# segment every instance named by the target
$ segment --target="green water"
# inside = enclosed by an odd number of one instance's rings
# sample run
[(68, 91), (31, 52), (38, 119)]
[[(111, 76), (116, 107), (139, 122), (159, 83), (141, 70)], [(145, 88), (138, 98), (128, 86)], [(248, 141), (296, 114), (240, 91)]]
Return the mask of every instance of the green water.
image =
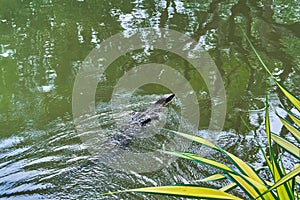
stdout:
[[(226, 116), (224, 125), (215, 142), (255, 166), (260, 166), (262, 162), (253, 134), (259, 134), (259, 139), (264, 145), (264, 102), (266, 74), (241, 32), (240, 26), (244, 29), (270, 69), (278, 80), (297, 96), (300, 96), (299, 80), (300, 58), (300, 3), (296, 1), (164, 1), (50, 1), (33, 1), (1, 0), (0, 5), (0, 197), (6, 199), (122, 199), (158, 199), (162, 197), (139, 194), (126, 194), (101, 197), (95, 195), (105, 192), (144, 186), (163, 185), (178, 183), (190, 183), (210, 173), (211, 169), (181, 160), (172, 161), (169, 165), (153, 171), (142, 173), (131, 171), (126, 172), (114, 169), (102, 163), (91, 163), (94, 156), (82, 140), (82, 133), (78, 131), (73, 116), (72, 98), (75, 80), (82, 63), (94, 48), (102, 48), (100, 44), (116, 34), (123, 33), (129, 37), (138, 29), (149, 27), (176, 31), (193, 39), (209, 54), (219, 70), (226, 92)], [(101, 128), (112, 134), (119, 129), (112, 117), (111, 100), (113, 91), (120, 78), (133, 68), (144, 64), (157, 63), (169, 66), (181, 73), (193, 89), (201, 115), (195, 135), (207, 135), (213, 108), (206, 83), (192, 65), (172, 52), (152, 48), (130, 51), (114, 60), (105, 73), (104, 80), (100, 79), (95, 95), (96, 116)], [(169, 93), (171, 89), (152, 83), (139, 88), (128, 103), (128, 109), (115, 114), (120, 121), (136, 111), (143, 110), (153, 102), (162, 94)], [(177, 97), (168, 108), (167, 128), (177, 128), (182, 103)], [(272, 82), (270, 90), (270, 101), (275, 107), (288, 104)], [(142, 145), (149, 148), (160, 147), (169, 136), (160, 135), (150, 142), (146, 140)], [(275, 133), (285, 132), (276, 118), (272, 117)], [(196, 146), (191, 146), (190, 151), (199, 152)], [(192, 110), (192, 118), (198, 117)], [(187, 109), (196, 103), (191, 102)], [(84, 122), (89, 126), (89, 121)]]

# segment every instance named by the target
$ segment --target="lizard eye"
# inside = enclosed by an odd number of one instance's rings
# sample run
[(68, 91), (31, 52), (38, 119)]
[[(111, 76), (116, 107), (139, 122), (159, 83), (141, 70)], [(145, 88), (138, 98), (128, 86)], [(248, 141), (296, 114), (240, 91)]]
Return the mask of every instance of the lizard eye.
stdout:
[(144, 118), (143, 120), (142, 118), (140, 122), (142, 126), (143, 126), (150, 122), (151, 120), (151, 118)]

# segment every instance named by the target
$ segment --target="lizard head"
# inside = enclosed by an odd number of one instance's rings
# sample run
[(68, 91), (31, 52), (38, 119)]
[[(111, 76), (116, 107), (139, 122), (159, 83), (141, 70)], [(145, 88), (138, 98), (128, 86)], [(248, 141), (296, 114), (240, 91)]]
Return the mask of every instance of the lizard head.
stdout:
[(171, 101), (175, 96), (175, 94), (166, 94), (164, 95), (154, 104), (159, 105), (165, 106), (171, 102)]

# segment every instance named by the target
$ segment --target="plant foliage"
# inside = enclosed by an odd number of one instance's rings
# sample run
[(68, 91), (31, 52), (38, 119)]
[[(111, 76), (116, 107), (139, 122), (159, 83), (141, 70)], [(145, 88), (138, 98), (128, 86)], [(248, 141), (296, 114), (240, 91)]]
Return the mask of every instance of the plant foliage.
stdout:
[[(284, 165), (280, 159), (278, 159), (272, 147), (273, 143), (277, 145), (281, 152), (286, 152), (295, 157), (296, 160), (300, 161), (300, 148), (291, 141), (281, 136), (271, 132), (269, 116), (269, 110), (268, 95), (266, 95), (265, 127), (268, 140), (268, 156), (261, 146), (261, 149), (267, 164), (267, 168), (270, 172), (272, 176), (272, 181), (267, 181), (261, 178), (257, 170), (236, 156), (226, 151), (203, 138), (171, 130), (166, 130), (172, 133), (176, 134), (217, 151), (224, 155), (231, 162), (230, 166), (196, 154), (185, 152), (163, 151), (167, 154), (173, 155), (182, 158), (208, 165), (220, 170), (222, 173), (212, 175), (201, 180), (202, 182), (217, 181), (225, 179), (229, 180), (229, 184), (219, 189), (206, 187), (198, 185), (178, 185), (154, 187), (149, 187), (133, 189), (119, 192), (138, 192), (171, 195), (186, 197), (192, 197), (204, 199), (241, 199), (228, 192), (237, 187), (241, 188), (250, 199), (256, 199), (260, 200), (269, 199), (271, 200), (276, 199), (282, 200), (293, 199), (299, 199), (299, 195), (296, 190), (300, 183), (297, 179), (300, 173), (300, 164), (295, 163), (293, 169), (288, 172), (284, 167)], [(300, 100), (279, 83), (274, 77), (263, 61), (246, 34), (245, 35), (246, 39), (260, 62), (267, 72), (275, 82), (285, 96), (290, 102), (292, 106), (300, 112)], [(285, 108), (285, 110), (291, 121), (279, 115), (275, 110), (276, 114), (282, 123), (295, 139), (298, 143), (300, 140), (300, 117)]]

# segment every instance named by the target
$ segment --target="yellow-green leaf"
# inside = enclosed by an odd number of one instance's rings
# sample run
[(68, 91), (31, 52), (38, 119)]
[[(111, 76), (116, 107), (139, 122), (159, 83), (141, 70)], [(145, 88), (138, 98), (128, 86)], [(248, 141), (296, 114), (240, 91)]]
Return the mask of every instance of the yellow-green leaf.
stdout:
[(284, 94), (296, 108), (300, 111), (300, 100), (291, 93), (286, 89), (282, 86), (280, 84), (275, 78), (266, 65), (263, 61), (259, 54), (252, 43), (247, 35), (243, 29), (242, 30), (250, 46), (254, 52), (260, 62), (267, 72), (273, 79)]
[(300, 126), (300, 118), (293, 113), (289, 111), (287, 111), (287, 112), (289, 116), (294, 122), (299, 128)]
[[(262, 199), (258, 197), (263, 193), (268, 190), (268, 188), (262, 184), (261, 184), (250, 178), (246, 176), (235, 175), (233, 174), (229, 174), (229, 175), (233, 180), (237, 184), (250, 195), (251, 199)], [(269, 193), (265, 195), (267, 198), (268, 199), (274, 199), (272, 194), (270, 193)]]
[[(272, 158), (272, 162), (273, 166), (272, 164), (273, 169), (272, 173), (274, 180), (275, 183), (279, 181), (282, 177), (282, 170), (279, 166), (275, 158), (274, 157), (270, 157)], [(277, 188), (277, 192), (279, 199), (290, 199), (289, 196), (290, 191), (289, 190), (286, 185), (281, 185)]]
[(272, 134), (272, 140), (274, 141), (283, 148), (295, 156), (295, 157), (300, 158), (300, 148), (299, 148), (295, 145), (287, 140), (273, 133)]
[(234, 200), (241, 200), (241, 199), (237, 197), (222, 191), (215, 189), (208, 188), (195, 186), (162, 186), (158, 187), (150, 187), (127, 190), (124, 192), (142, 192), (158, 194), (173, 195), (181, 196), (186, 197), (195, 197), (205, 199), (213, 199)]
[(212, 143), (205, 139), (200, 137), (184, 133), (168, 129), (164, 129), (169, 132), (174, 133), (183, 137), (191, 140), (204, 145), (213, 149), (218, 149), (218, 147)]
[(269, 70), (265, 64), (257, 51), (247, 35), (243, 29), (241, 29), (244, 34), (244, 35), (250, 46), (254, 52), (260, 62), (265, 69), (269, 74), (269, 75), (275, 79), (272, 74)]
[(188, 156), (186, 156), (183, 152), (179, 152), (165, 151), (161, 151), (161, 152), (171, 155), (186, 159), (190, 160), (194, 160)]
[(195, 154), (182, 152), (176, 152), (164, 151), (162, 152), (166, 153), (170, 155), (173, 155), (187, 159), (192, 160), (198, 162), (204, 163), (222, 170), (226, 172), (234, 172), (233, 170), (224, 164), (220, 163), (216, 161), (205, 158)]
[(210, 181), (216, 181), (221, 180), (227, 177), (223, 176), (225, 175), (219, 174), (216, 174), (212, 175), (203, 179), (199, 180), (203, 182)]
[(300, 111), (300, 100), (291, 93), (286, 89), (282, 86), (276, 81), (276, 83), (281, 90), (284, 94), (295, 107)]
[[(205, 139), (195, 136), (166, 129), (166, 130), (182, 136), (184, 137), (205, 145), (214, 149), (221, 152), (232, 160), (236, 166), (248, 176), (263, 184), (263, 182), (261, 179), (251, 167), (243, 161), (234, 155), (226, 151), (219, 148), (215, 145)], [(228, 166), (215, 162), (217, 163), (210, 163), (210, 165), (212, 165), (216, 167), (222, 167), (219, 169), (222, 169), (226, 171), (231, 171), (233, 170), (227, 167)], [(201, 156), (201, 161), (196, 159), (199, 157), (200, 159), (200, 157), (194, 154), (190, 154), (189, 158), (187, 159), (192, 159), (190, 158), (194, 157), (195, 161), (203, 162), (203, 158)], [(186, 156), (187, 156), (188, 152), (183, 155)], [(179, 156), (182, 157), (184, 157), (183, 156)], [(170, 151), (169, 154), (171, 153)]]
[[(297, 184), (300, 184), (300, 176), (296, 176), (296, 180)], [(298, 163), (294, 165), (293, 169), (295, 169), (299, 167), (300, 167), (300, 163)]]
[(300, 131), (291, 124), (290, 123), (290, 122), (279, 116), (278, 116), (280, 119), (282, 123), (291, 133), (299, 142), (300, 140)]
[[(287, 113), (288, 115), (296, 125), (296, 126), (300, 127), (300, 117), (298, 116), (294, 113), (284, 108), (283, 108)], [(276, 114), (279, 118), (282, 118), (276, 110), (275, 108), (274, 110)]]
[(236, 183), (230, 183), (230, 184), (223, 187), (218, 190), (226, 192), (229, 191), (234, 188), (238, 186), (237, 185)]
[[(264, 199), (275, 199), (275, 195), (270, 191), (271, 192), (265, 192), (268, 191), (268, 186), (260, 183), (253, 179), (247, 176), (243, 175), (236, 175), (228, 174), (237, 181), (239, 181), (240, 182), (235, 182), (239, 185), (245, 190), (249, 193), (250, 192), (255, 195), (256, 194), (260, 194), (254, 198), (261, 199), (257, 197), (259, 197), (263, 196)], [(252, 191), (255, 190), (255, 192)], [(254, 197), (253, 195), (252, 197)]]
[(228, 152), (226, 152), (227, 156), (229, 156), (234, 163), (244, 174), (258, 182), (262, 184), (264, 184), (264, 182), (262, 180), (253, 169), (252, 167), (251, 167), (246, 163), (239, 158), (232, 154)]
[(300, 173), (300, 165), (299, 165), (283, 177), (280, 180), (276, 181), (276, 183), (268, 189), (269, 190), (264, 193), (271, 191), (276, 188), (280, 187), (282, 184), (286, 183), (291, 179), (299, 175)]

